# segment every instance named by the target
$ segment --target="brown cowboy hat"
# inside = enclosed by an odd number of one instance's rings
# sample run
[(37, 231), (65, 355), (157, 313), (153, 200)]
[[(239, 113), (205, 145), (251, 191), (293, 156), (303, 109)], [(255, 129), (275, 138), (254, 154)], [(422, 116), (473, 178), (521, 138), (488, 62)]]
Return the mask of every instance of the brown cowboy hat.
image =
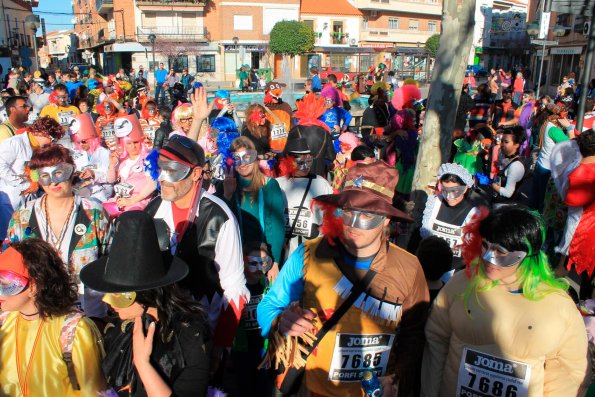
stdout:
[(341, 208), (358, 210), (375, 213), (394, 218), (401, 221), (412, 222), (412, 218), (392, 205), (395, 188), (398, 182), (399, 176), (398, 171), (382, 161), (377, 161), (370, 164), (359, 163), (353, 166), (348, 170), (345, 187), (339, 194), (320, 195), (314, 200), (335, 205)]

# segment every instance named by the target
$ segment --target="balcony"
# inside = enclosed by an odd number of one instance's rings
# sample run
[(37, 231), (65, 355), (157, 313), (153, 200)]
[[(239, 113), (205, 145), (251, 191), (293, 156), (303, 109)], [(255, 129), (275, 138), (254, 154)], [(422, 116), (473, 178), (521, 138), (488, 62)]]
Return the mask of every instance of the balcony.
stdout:
[(113, 9), (113, 0), (96, 0), (96, 9), (98, 13), (103, 14), (107, 13), (108, 11)]
[(136, 0), (136, 4), (138, 8), (144, 11), (157, 11), (161, 10), (188, 11), (195, 8), (198, 11), (205, 7), (210, 0)]
[(423, 44), (431, 36), (437, 32), (431, 31), (418, 31), (399, 29), (373, 28), (369, 28), (361, 31), (360, 37), (360, 41), (383, 42), (390, 42), (399, 44), (408, 43), (414, 44), (419, 42)]
[(154, 26), (142, 26), (137, 28), (137, 40), (142, 43), (146, 43), (150, 42), (149, 37), (150, 33), (156, 35), (156, 43), (163, 42), (200, 42), (204, 43), (208, 42), (208, 31), (203, 27), (196, 27)]
[(371, 16), (379, 11), (383, 11), (418, 14), (433, 15), (438, 16), (442, 14), (442, 8), (441, 1), (437, 0), (436, 1), (428, 0), (411, 0), (407, 1), (391, 0), (356, 0), (356, 5), (360, 10), (371, 11)]

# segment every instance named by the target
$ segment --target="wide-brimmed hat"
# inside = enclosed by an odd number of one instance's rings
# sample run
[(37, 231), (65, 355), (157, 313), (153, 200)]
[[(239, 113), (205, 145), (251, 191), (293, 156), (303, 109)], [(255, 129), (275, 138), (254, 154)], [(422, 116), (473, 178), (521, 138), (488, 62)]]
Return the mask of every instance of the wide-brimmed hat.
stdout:
[(309, 147), (308, 143), (306, 139), (302, 137), (297, 137), (299, 138), (294, 138), (288, 139), (284, 149), (285, 154), (295, 155), (297, 156), (307, 154), (311, 154), (311, 151)]
[(83, 283), (92, 289), (102, 292), (129, 292), (146, 290), (166, 286), (181, 280), (189, 273), (188, 265), (181, 259), (171, 255), (169, 251), (161, 251), (155, 224), (151, 216), (142, 211), (129, 211), (121, 214), (116, 220), (114, 225), (115, 231), (109, 255), (101, 258), (83, 267), (80, 273), (80, 278)]
[(378, 161), (368, 164), (359, 163), (351, 167), (348, 171), (344, 188), (340, 193), (336, 194), (322, 195), (315, 198), (316, 201), (325, 202), (339, 207), (345, 209), (351, 209), (375, 213), (395, 218), (402, 221), (412, 222), (412, 218), (392, 205), (395, 190), (399, 177), (398, 171), (382, 161)]

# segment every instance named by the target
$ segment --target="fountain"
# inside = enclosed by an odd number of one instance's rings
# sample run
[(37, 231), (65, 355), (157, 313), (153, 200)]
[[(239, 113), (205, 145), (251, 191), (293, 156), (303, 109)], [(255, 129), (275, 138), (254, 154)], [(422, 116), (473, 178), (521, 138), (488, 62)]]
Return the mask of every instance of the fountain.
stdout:
[(281, 65), (281, 69), (280, 82), (285, 84), (288, 86), (284, 90), (284, 97), (292, 98), (295, 90), (293, 76), (293, 69), (292, 65), (294, 59), (288, 55), (283, 55)]

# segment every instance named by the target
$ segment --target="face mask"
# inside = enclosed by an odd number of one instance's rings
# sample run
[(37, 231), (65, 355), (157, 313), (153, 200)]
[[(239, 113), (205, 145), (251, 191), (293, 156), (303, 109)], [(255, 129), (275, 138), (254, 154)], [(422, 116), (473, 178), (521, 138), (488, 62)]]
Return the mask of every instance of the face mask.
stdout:
[(61, 163), (57, 165), (50, 167), (43, 167), (38, 170), (39, 180), (40, 185), (44, 186), (48, 186), (53, 183), (56, 184), (63, 182), (70, 181), (72, 175), (74, 171), (74, 166), (70, 164), (66, 163)]
[(130, 307), (135, 301), (136, 297), (136, 292), (124, 292), (122, 293), (106, 293), (103, 298), (102, 301), (106, 303), (115, 308), (122, 309)]
[(509, 267), (517, 265), (524, 260), (527, 255), (527, 253), (523, 251), (510, 251), (499, 245), (490, 243), (485, 240), (482, 240), (482, 257), (484, 261), (496, 266), (503, 267)]
[(164, 181), (172, 183), (180, 181), (188, 177), (192, 169), (188, 166), (175, 161), (158, 160), (158, 166), (161, 171), (158, 178), (159, 181)]
[(273, 260), (268, 256), (264, 257), (247, 256), (246, 264), (248, 269), (252, 274), (259, 271), (265, 274), (272, 268)]
[(243, 165), (248, 165), (254, 163), (257, 159), (257, 151), (252, 149), (250, 149), (240, 152), (236, 152), (232, 154), (235, 168), (236, 167)]
[(372, 213), (354, 210), (340, 210), (344, 225), (359, 229), (366, 230), (371, 230), (376, 228), (382, 224), (385, 218), (385, 216)]
[(311, 155), (296, 158), (296, 163), (298, 170), (305, 172), (308, 172), (310, 169), (313, 161)]
[(150, 115), (152, 115), (156, 113), (155, 109), (149, 109), (147, 110)]
[(4, 270), (0, 272), (0, 296), (14, 296), (19, 294), (27, 288), (29, 281), (27, 278), (15, 273), (11, 271)]
[(104, 109), (106, 113), (111, 113), (112, 109), (112, 107), (107, 105), (104, 105)]
[(466, 186), (462, 186), (448, 187), (441, 186), (440, 191), (441, 196), (446, 200), (453, 200), (457, 199), (463, 195), (464, 194), (466, 190)]

